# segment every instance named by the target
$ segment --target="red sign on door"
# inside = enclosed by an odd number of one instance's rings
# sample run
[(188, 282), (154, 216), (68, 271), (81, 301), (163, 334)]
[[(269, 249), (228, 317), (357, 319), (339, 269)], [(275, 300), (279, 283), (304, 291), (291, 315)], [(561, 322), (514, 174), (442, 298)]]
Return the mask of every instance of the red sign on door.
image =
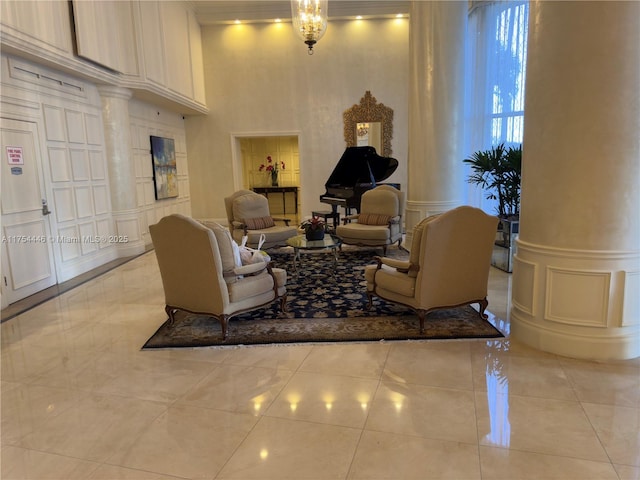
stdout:
[(23, 151), (23, 147), (7, 146), (6, 148), (8, 164), (13, 165), (23, 165), (24, 163)]

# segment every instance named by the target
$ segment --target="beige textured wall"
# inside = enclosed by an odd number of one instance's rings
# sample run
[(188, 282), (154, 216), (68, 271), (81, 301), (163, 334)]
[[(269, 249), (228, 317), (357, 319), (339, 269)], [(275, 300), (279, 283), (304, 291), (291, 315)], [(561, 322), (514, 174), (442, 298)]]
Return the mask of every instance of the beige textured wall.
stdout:
[[(360, 100), (366, 90), (370, 90), (377, 101), (394, 110), (393, 155), (401, 164), (389, 181), (401, 183), (406, 190), (407, 160), (408, 19), (380, 19), (374, 20), (331, 22), (325, 36), (317, 45), (313, 56), (307, 55), (306, 47), (294, 34), (289, 23), (202, 27), (202, 35), (208, 115), (188, 117), (186, 121), (187, 146), (189, 158), (192, 210), (194, 217), (225, 218), (223, 199), (244, 183), (242, 178), (235, 178), (232, 157), (232, 138), (239, 137), (298, 133), (301, 198), (301, 215), (323, 206), (318, 197), (326, 191), (324, 185), (345, 148), (342, 113)], [(236, 170), (242, 172), (241, 161)]]

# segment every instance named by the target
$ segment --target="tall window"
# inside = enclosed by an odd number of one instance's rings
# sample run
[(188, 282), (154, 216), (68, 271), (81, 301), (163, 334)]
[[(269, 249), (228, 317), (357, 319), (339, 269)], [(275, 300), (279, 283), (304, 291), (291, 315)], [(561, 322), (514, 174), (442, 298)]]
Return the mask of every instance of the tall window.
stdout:
[[(501, 143), (512, 145), (522, 143), (523, 133), (527, 38), (529, 5), (527, 1), (521, 0), (506, 1), (473, 1), (469, 15), (465, 89), (466, 120), (465, 157), (479, 150), (485, 150)], [(494, 209), (475, 186), (467, 186), (469, 194), (468, 202), (489, 211)], [(465, 181), (469, 173), (465, 171)]]

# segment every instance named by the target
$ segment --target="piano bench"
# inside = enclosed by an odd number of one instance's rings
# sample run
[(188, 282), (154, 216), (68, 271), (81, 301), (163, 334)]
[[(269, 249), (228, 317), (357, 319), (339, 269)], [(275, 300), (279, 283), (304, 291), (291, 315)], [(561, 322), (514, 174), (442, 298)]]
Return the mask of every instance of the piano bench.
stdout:
[(323, 218), (328, 227), (328, 220), (331, 219), (333, 220), (333, 227), (332, 231), (335, 233), (336, 229), (340, 222), (340, 213), (336, 211), (337, 212), (330, 211), (321, 211), (312, 211), (312, 216), (315, 216)]

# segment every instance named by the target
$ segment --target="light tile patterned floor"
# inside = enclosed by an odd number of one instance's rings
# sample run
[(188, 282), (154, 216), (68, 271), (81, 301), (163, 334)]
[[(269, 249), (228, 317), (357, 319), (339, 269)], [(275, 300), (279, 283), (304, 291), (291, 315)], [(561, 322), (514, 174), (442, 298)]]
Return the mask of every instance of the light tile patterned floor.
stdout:
[[(640, 361), (600, 363), (567, 359), (530, 349), (508, 338), (497, 340), (446, 341), (141, 351), (140, 347), (165, 319), (162, 288), (153, 251), (2, 324), (1, 479), (129, 479), (133, 480), (188, 479), (397, 479), (568, 480), (640, 479)], [(492, 268), (489, 301), (494, 323), (508, 334), (510, 275)]]

